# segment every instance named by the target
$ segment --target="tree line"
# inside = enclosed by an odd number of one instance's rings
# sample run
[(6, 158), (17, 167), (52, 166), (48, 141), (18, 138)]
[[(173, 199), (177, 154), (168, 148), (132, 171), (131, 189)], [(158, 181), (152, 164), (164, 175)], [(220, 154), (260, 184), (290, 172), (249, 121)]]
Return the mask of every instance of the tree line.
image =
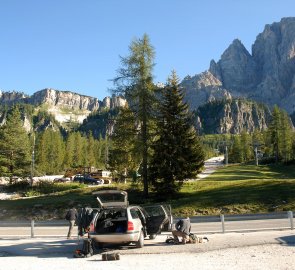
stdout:
[(276, 106), (274, 106), (272, 113), (272, 120), (267, 130), (263, 131), (254, 131), (251, 135), (244, 131), (239, 135), (234, 136), (228, 141), (230, 146), (229, 149), (229, 162), (237, 163), (250, 161), (256, 158), (256, 153), (263, 162), (282, 162), (287, 163), (295, 160), (295, 132), (289, 115), (283, 110)]
[[(63, 174), (67, 168), (73, 168), (82, 166), (87, 167), (93, 166), (99, 168), (105, 169), (106, 154), (108, 145), (108, 141), (104, 139), (95, 139), (91, 132), (87, 135), (77, 132), (70, 132), (65, 135), (58, 129), (47, 129), (41, 132), (27, 133), (23, 126), (20, 110), (18, 106), (14, 106), (11, 111), (7, 116), (6, 123), (0, 129), (0, 172), (1, 176), (19, 176), (26, 177), (43, 175), (48, 174)], [(34, 162), (34, 168), (31, 166)]]

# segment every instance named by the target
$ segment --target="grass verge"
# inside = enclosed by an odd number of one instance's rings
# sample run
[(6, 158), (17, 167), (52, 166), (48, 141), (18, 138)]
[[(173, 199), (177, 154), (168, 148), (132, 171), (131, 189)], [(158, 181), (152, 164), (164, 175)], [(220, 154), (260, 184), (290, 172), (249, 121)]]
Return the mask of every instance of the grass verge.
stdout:
[[(257, 167), (253, 165), (232, 165), (222, 168), (206, 178), (202, 180), (185, 183), (178, 197), (165, 203), (171, 203), (174, 216), (193, 215), (208, 215), (231, 214), (254, 213), (295, 210), (295, 170), (294, 166), (261, 166)], [(21, 219), (29, 219), (33, 217), (36, 219), (44, 219), (63, 218), (66, 210), (71, 206), (82, 207), (88, 206), (97, 207), (97, 203), (95, 199), (92, 195), (92, 191), (104, 188), (100, 186), (98, 187), (82, 187), (74, 189), (63, 190), (46, 195), (22, 199), (0, 201), (0, 218)], [(142, 187), (134, 187), (127, 184), (121, 185), (111, 186), (107, 188), (118, 188), (128, 191), (130, 204), (138, 204), (159, 202), (152, 192), (149, 200), (143, 200), (142, 191)]]

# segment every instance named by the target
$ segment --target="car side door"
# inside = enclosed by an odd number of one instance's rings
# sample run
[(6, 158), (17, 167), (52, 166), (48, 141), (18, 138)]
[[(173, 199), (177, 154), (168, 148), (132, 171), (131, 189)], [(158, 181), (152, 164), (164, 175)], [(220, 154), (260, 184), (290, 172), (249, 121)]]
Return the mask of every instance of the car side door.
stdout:
[(161, 232), (164, 226), (165, 228), (167, 223), (169, 228), (170, 226), (171, 221), (170, 216), (172, 217), (172, 216), (163, 205), (151, 205), (149, 206), (144, 206), (143, 209), (145, 210), (146, 214), (146, 224), (147, 234), (152, 235), (161, 233)]

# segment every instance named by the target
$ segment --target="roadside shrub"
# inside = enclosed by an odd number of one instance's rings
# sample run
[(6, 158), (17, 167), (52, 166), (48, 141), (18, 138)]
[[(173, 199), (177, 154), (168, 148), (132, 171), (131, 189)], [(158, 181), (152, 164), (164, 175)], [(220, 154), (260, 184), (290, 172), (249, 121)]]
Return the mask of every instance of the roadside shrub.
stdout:
[(39, 181), (34, 188), (36, 188), (34, 189), (42, 194), (47, 194), (55, 192), (55, 187), (53, 186), (55, 186), (53, 182), (45, 181)]
[(30, 183), (26, 180), (24, 180), (10, 184), (9, 185), (5, 187), (6, 191), (11, 192), (18, 192), (25, 191), (30, 187)]
[(275, 157), (263, 157), (260, 161), (259, 159), (259, 164), (261, 165), (265, 165), (272, 164), (276, 163), (276, 161)]
[(40, 192), (42, 194), (46, 194), (58, 192), (80, 188), (85, 186), (85, 185), (77, 183), (56, 183), (48, 181), (41, 181), (37, 183), (35, 187), (36, 191)]
[(41, 193), (35, 190), (31, 189), (31, 190), (26, 191), (24, 194), (25, 197), (30, 197), (43, 195)]

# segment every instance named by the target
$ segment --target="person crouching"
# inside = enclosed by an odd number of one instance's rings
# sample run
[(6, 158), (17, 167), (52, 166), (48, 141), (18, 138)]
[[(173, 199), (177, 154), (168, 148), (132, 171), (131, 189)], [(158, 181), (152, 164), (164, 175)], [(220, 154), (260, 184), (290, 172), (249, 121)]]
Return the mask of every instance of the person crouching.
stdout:
[(182, 244), (187, 244), (185, 243), (189, 241), (189, 236), (191, 229), (191, 225), (189, 217), (188, 217), (184, 219), (180, 219), (175, 225), (175, 230), (172, 231), (172, 234), (174, 238), (176, 243), (180, 243), (178, 236), (182, 238)]

